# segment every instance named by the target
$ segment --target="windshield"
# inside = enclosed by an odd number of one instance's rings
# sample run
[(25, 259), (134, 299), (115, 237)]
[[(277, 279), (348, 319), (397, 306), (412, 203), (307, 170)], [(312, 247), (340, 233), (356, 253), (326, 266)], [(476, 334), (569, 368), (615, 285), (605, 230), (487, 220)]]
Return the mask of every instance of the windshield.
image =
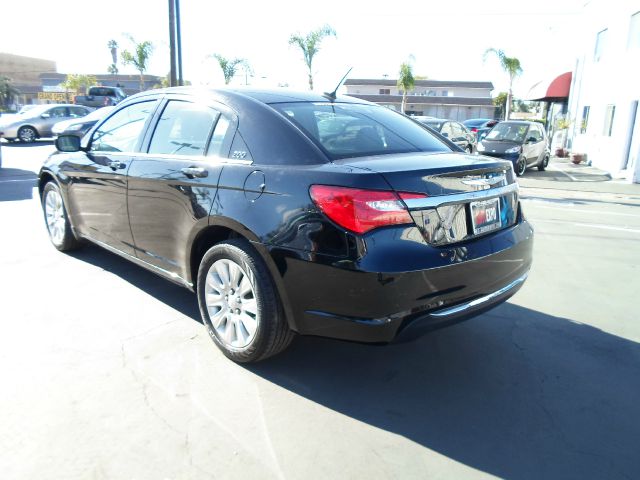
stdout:
[(111, 106), (109, 107), (103, 107), (93, 111), (84, 117), (82, 117), (82, 121), (84, 122), (92, 120), (98, 120), (105, 117), (108, 114), (116, 107)]
[(525, 138), (528, 127), (526, 124), (519, 124), (503, 122), (498, 124), (489, 132), (485, 138), (486, 140), (503, 141), (508, 141), (520, 143), (523, 143)]
[(452, 150), (427, 130), (408, 118), (387, 108), (371, 105), (335, 103), (315, 103), (302, 102), (275, 104), (270, 105), (301, 129), (333, 159), (372, 155), (415, 152), (448, 152)]

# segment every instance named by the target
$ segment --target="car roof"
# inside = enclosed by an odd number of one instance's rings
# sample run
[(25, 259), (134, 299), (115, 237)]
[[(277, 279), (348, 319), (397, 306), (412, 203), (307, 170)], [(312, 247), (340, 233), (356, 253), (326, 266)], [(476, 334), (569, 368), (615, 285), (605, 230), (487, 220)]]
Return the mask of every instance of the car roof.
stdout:
[[(195, 87), (171, 87), (163, 89), (142, 92), (126, 99), (137, 98), (148, 95), (173, 94), (180, 94), (196, 96), (206, 94), (216, 97), (220, 97), (238, 100), (245, 99), (252, 99), (265, 104), (297, 102), (330, 102), (329, 98), (317, 92), (289, 90), (285, 88), (275, 89), (258, 89), (249, 87), (245, 88), (217, 88)], [(365, 104), (374, 105), (373, 103), (350, 96), (338, 95), (334, 101), (337, 103), (342, 103)]]

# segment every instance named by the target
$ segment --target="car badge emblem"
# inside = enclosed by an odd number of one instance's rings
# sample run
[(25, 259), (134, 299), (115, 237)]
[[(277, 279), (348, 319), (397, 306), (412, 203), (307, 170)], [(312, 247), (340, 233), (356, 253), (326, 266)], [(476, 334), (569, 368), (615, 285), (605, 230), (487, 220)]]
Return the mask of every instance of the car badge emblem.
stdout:
[(487, 178), (482, 178), (466, 177), (460, 181), (463, 183), (463, 184), (481, 188), (484, 187), (489, 187), (493, 185), (497, 184), (506, 180), (505, 175), (501, 174), (496, 176)]

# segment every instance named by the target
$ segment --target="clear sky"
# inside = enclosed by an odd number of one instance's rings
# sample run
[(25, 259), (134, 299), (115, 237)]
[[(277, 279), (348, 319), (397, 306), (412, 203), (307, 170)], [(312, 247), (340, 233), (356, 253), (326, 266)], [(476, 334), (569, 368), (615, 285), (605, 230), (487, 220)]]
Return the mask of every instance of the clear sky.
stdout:
[[(535, 81), (571, 70), (575, 64), (576, 32), (580, 27), (578, 14), (586, 0), (538, 0), (526, 2), (509, 0), (403, 1), (275, 1), (267, 2), (240, 0), (231, 1), (181, 0), (184, 77), (196, 84), (222, 85), (223, 79), (215, 60), (206, 57), (215, 52), (225, 56), (247, 58), (255, 73), (254, 85), (271, 86), (286, 82), (293, 88), (307, 88), (305, 68), (299, 51), (288, 45), (288, 36), (298, 31), (304, 33), (328, 23), (337, 31), (337, 38), (326, 40), (314, 62), (316, 87), (320, 90), (332, 89), (349, 67), (353, 67), (350, 78), (396, 78), (400, 63), (413, 56), (414, 74), (437, 80), (465, 80), (492, 81), (496, 88), (494, 94), (507, 88), (508, 83), (495, 58), (483, 62), (483, 52), (490, 47), (504, 50), (507, 55), (519, 58), (525, 71), (514, 86), (516, 96), (524, 96)], [(138, 41), (149, 40), (156, 46), (148, 73), (165, 76), (169, 69), (168, 40), (168, 2), (164, 0), (141, 0), (71, 1), (29, 0), (29, 14), (22, 21), (19, 14), (4, 18), (0, 30), (0, 52), (54, 59), (61, 73), (105, 73), (112, 60), (106, 43), (113, 38), (124, 48), (131, 48), (123, 33), (132, 34)], [(137, 73), (133, 68), (120, 66), (121, 73)], [(237, 84), (244, 83), (244, 77), (235, 79)]]

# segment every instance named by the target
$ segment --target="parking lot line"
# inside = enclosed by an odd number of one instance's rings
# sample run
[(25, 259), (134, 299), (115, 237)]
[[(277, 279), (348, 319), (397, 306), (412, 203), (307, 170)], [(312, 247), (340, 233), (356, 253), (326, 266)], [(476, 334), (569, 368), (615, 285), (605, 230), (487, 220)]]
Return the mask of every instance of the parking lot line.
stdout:
[(579, 213), (600, 214), (608, 216), (613, 215), (619, 216), (640, 217), (640, 214), (625, 213), (604, 211), (600, 210), (594, 210), (578, 209), (571, 207), (553, 207), (547, 206), (535, 205), (535, 208), (554, 210), (574, 212)]
[(535, 219), (534, 224), (543, 222), (550, 223), (567, 224), (575, 226), (590, 228), (605, 229), (612, 230), (621, 231), (640, 234), (640, 229), (625, 227), (613, 226), (600, 224), (596, 224), (575, 222), (566, 221), (562, 220), (540, 219)]

